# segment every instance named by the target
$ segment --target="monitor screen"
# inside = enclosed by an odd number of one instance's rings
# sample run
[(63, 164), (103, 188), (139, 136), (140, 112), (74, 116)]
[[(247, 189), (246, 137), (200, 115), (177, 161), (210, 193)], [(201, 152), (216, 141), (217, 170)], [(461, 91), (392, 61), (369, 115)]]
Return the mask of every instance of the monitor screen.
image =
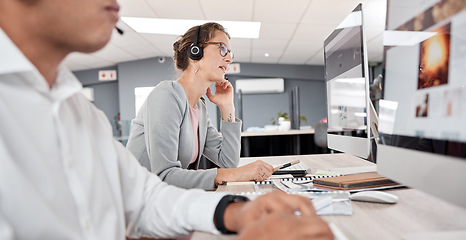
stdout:
[(394, 180), (411, 187), (417, 188), (462, 206), (466, 207), (466, 121), (466, 1), (421, 1), (389, 0), (387, 10), (387, 28), (384, 34), (385, 51), (384, 56), (385, 77), (383, 89), (383, 101), (380, 102), (379, 129), (380, 134), (377, 158), (378, 172)]
[(327, 91), (327, 98), (328, 116), (327, 120), (328, 128), (328, 147), (340, 151), (355, 155), (364, 158), (368, 158), (370, 149), (370, 133), (368, 125), (370, 116), (367, 115), (369, 105), (368, 84), (368, 68), (365, 37), (363, 27), (362, 6), (360, 3), (331, 34), (324, 42), (325, 72)]

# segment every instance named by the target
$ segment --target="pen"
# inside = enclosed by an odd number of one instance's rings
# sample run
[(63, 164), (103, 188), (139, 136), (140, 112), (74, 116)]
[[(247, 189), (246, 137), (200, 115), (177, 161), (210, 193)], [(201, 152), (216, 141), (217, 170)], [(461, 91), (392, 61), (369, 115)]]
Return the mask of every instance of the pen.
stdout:
[(300, 163), (300, 160), (296, 160), (296, 161), (291, 162), (283, 164), (283, 165), (278, 166), (274, 168), (273, 169), (274, 172), (280, 169), (282, 169), (296, 164)]

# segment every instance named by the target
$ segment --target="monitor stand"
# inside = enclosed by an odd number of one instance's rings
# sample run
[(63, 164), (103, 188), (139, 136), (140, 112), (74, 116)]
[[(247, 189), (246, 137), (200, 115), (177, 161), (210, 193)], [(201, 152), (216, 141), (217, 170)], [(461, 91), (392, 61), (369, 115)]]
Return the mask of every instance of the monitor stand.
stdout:
[(374, 137), (376, 141), (377, 144), (379, 136), (378, 131), (378, 116), (374, 106), (371, 101), (369, 101), (370, 109), (369, 108), (370, 116), (370, 125), (371, 137)]
[(379, 137), (378, 130), (378, 116), (374, 106), (371, 101), (369, 101), (369, 105), (370, 123), (370, 139), (371, 145), (370, 152), (368, 158), (369, 161), (376, 163), (376, 155)]

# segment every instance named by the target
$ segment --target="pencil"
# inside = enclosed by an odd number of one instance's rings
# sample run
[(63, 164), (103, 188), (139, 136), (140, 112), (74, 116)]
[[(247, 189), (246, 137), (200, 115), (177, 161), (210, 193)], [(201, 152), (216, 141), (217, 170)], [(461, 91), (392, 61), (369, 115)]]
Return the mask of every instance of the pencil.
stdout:
[(280, 169), (282, 169), (296, 164), (300, 163), (300, 160), (297, 160), (295, 161), (283, 164), (274, 168), (273, 170), (274, 172)]

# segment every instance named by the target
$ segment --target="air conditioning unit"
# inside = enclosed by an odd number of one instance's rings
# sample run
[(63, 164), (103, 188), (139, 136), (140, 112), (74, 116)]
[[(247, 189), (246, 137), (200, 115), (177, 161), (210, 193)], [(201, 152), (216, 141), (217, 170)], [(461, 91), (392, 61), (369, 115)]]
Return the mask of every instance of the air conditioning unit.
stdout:
[(242, 94), (249, 94), (272, 93), (280, 93), (284, 92), (284, 79), (282, 78), (265, 78), (261, 79), (240, 79), (236, 80), (236, 92), (240, 92), (238, 91), (241, 90)]

